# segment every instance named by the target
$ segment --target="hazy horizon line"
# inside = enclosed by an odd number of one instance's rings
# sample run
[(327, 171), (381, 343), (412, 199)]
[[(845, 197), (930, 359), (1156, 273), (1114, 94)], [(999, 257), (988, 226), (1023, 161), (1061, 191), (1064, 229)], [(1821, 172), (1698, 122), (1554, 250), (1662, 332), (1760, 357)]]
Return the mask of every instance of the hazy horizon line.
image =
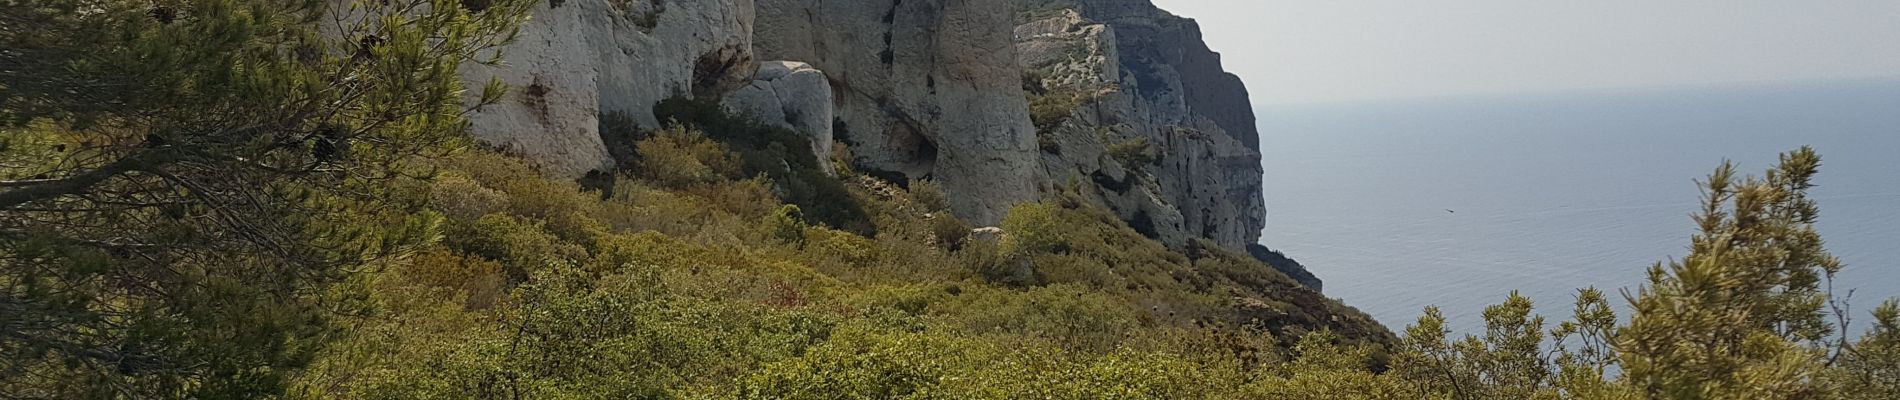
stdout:
[(1900, 84), (1900, 73), (1893, 76), (1828, 79), (1805, 79), (1678, 84), (1674, 85), (1623, 86), (1565, 89), (1552, 89), (1449, 94), (1310, 101), (1263, 101), (1269, 98), (1250, 93), (1255, 110), (1274, 107), (1297, 108), (1419, 103), (1424, 102), (1465, 102), (1490, 100), (1553, 97), (1637, 95), (1670, 92), (1713, 90), (1769, 89), (1780, 87), (1805, 87), (1868, 84)]

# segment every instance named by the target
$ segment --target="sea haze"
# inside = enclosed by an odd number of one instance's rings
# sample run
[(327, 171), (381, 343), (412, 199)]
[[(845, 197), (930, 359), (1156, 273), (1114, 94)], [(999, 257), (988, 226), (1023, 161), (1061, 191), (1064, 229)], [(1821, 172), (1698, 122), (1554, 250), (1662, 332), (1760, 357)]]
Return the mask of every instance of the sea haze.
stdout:
[(1832, 251), (1848, 265), (1836, 281), (1837, 291), (1855, 290), (1853, 315), (1862, 322), (1879, 300), (1900, 295), (1900, 121), (1900, 82), (1845, 83), (1560, 94), (1277, 107), (1259, 110), (1270, 219), (1262, 242), (1299, 260), (1325, 281), (1325, 292), (1369, 313), (1396, 330), (1412, 323), (1426, 305), (1440, 305), (1458, 332), (1482, 332), (1482, 308), (1502, 301), (1514, 289), (1532, 298), (1552, 323), (1567, 317), (1577, 288), (1601, 287), (1620, 303), (1619, 289), (1634, 290), (1651, 264), (1686, 255), (1700, 192), (1694, 184), (1727, 158), (1752, 175), (1771, 167), (1781, 152), (1812, 144), (1825, 162), (1812, 194), (1823, 210), (1818, 227)]

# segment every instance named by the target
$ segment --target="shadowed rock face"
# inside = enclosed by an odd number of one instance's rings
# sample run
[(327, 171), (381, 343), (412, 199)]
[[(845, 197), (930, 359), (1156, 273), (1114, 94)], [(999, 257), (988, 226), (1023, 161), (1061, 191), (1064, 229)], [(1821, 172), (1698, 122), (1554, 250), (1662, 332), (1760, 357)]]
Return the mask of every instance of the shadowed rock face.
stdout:
[(1077, 0), (1083, 17), (1106, 25), (1115, 30), (1120, 59), (1127, 73), (1125, 79), (1137, 82), (1134, 91), (1151, 105), (1166, 107), (1169, 114), (1190, 114), (1210, 120), (1230, 137), (1257, 152), (1260, 148), (1255, 118), (1244, 83), (1236, 76), (1223, 70), (1220, 55), (1207, 47), (1197, 22), (1160, 10), (1148, 0)]
[(832, 86), (835, 99), (833, 136), (850, 147), (856, 167), (873, 175), (895, 180), (934, 179), (942, 185), (956, 214), (978, 224), (994, 224), (1016, 203), (1035, 200), (1045, 180), (1036, 162), (1035, 138), (1020, 85), (1021, 77), (1010, 32), (1013, 24), (1008, 0), (759, 0), (754, 45), (761, 59), (804, 61), (825, 72)]
[(811, 141), (811, 151), (823, 171), (831, 172), (828, 162), (833, 142), (833, 109), (834, 96), (825, 74), (805, 63), (784, 61), (769, 61), (761, 64), (752, 83), (728, 95), (722, 103), (730, 112), (751, 117), (764, 124), (790, 129), (803, 135)]
[(566, 0), (540, 3), (516, 41), (505, 49), (503, 66), (468, 65), (463, 68), (464, 77), (477, 89), (494, 77), (511, 87), (510, 97), (471, 116), (474, 135), (482, 141), (528, 157), (550, 175), (570, 178), (583, 176), (590, 171), (611, 169), (613, 161), (600, 137), (599, 116), (608, 113), (622, 113), (642, 128), (659, 128), (651, 107), (661, 100), (675, 96), (717, 96), (747, 84), (757, 66), (752, 51), (753, 0), (635, 1), (603, 0)]
[[(1194, 238), (1205, 238), (1236, 251), (1256, 242), (1266, 221), (1257, 133), (1244, 87), (1235, 77), (1219, 69), (1218, 55), (1206, 49), (1193, 22), (1164, 12), (1143, 1), (1081, 0), (1019, 15), (1034, 15), (1016, 30), (1021, 66), (1034, 72), (1043, 95), (1081, 98), (1080, 103), (1057, 124), (1044, 124), (1042, 166), (1055, 182), (1079, 176), (1094, 184), (1093, 194), (1145, 233), (1177, 248)], [(1144, 157), (1130, 157), (1131, 151), (1145, 143)]]
[(1258, 129), (1245, 85), (1239, 78), (1221, 69), (1220, 56), (1205, 45), (1198, 24), (1155, 7), (1147, 0), (1078, 0), (1082, 18), (1099, 22), (1113, 31), (1121, 72), (1119, 82), (1136, 109), (1131, 118), (1143, 122), (1164, 156), (1155, 174), (1164, 195), (1182, 212), (1187, 233), (1208, 238), (1234, 250), (1255, 243), (1265, 226), (1265, 209)]

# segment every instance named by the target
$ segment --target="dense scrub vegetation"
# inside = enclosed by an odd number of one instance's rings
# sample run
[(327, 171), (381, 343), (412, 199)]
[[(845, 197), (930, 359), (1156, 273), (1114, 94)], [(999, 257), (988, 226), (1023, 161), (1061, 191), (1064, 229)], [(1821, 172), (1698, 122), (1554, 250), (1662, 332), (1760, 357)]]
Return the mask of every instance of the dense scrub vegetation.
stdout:
[(1014, 21), (1018, 24), (1039, 20), (1057, 15), (1065, 10), (1076, 9), (1080, 4), (1075, 0), (1017, 0), (1012, 2), (1011, 6), (1015, 16)]
[(529, 1), (491, 0), (465, 8), (446, 1), (392, 0), (326, 10), (332, 2), (293, 0), (96, 1), (26, 0), (0, 3), (0, 249), (0, 398), (245, 397), (282, 391), (348, 317), (331, 285), (361, 278), (364, 270), (398, 260), (434, 242), (440, 225), (411, 188), (425, 183), (427, 158), (444, 155), (464, 143), (464, 105), (492, 103), (502, 93), (498, 86), (469, 92), (455, 72), (460, 63), (483, 62), (525, 16)]
[[(850, 190), (870, 207), (880, 235), (867, 237), (809, 222), (797, 206), (778, 202), (770, 179), (711, 179), (699, 168), (660, 170), (616, 183), (610, 200), (582, 192), (575, 185), (545, 180), (516, 159), (477, 151), (447, 160), (430, 196), (444, 219), (445, 240), (337, 290), (356, 292), (375, 316), (353, 321), (350, 334), (329, 346), (303, 380), (300, 394), (312, 396), (450, 397), (473, 392), (483, 397), (740, 397), (769, 398), (942, 396), (955, 398), (996, 397), (1039, 391), (1091, 398), (1112, 389), (1161, 394), (1204, 388), (1191, 374), (1207, 365), (1229, 365), (1236, 374), (1245, 360), (1277, 359), (1283, 355), (1273, 335), (1235, 325), (1235, 295), (1258, 303), (1293, 297), (1271, 292), (1299, 290), (1272, 271), (1225, 253), (1194, 259), (1162, 249), (1097, 210), (1061, 200), (1020, 206), (1005, 225), (1014, 233), (1002, 240), (944, 238), (934, 224), (955, 217), (921, 199), (931, 196), (859, 176)], [(674, 128), (654, 135), (641, 151), (654, 157), (729, 161), (736, 156), (694, 129)], [(1377, 329), (1362, 315), (1339, 307), (1334, 315), (1360, 321), (1340, 329)], [(1319, 318), (1260, 317), (1294, 329)], [(1257, 312), (1309, 312), (1281, 304)]]
[[(1520, 296), (1486, 310), (1487, 330), (1477, 337), (1453, 338), (1432, 308), (1399, 338), (1356, 311), (1311, 291), (1246, 255), (1204, 243), (1169, 250), (1079, 196), (1062, 194), (1012, 209), (997, 233), (976, 231), (945, 208), (947, 194), (926, 180), (902, 187), (851, 171), (846, 161), (824, 172), (798, 139), (684, 99), (656, 109), (676, 124), (661, 130), (612, 132), (624, 170), (582, 183), (547, 179), (521, 159), (466, 145), (457, 67), (505, 38), (527, 3), (508, 1), (363, 3), (368, 18), (341, 36), (314, 35), (317, 11), (300, 2), (199, 0), (170, 6), (109, 2), (94, 13), (75, 13), (77, 3), (50, 0), (0, 7), (0, 106), (0, 301), (0, 398), (850, 398), (1891, 399), (1900, 396), (1900, 303), (1880, 306), (1864, 336), (1850, 337), (1826, 282), (1839, 268), (1811, 227), (1818, 207), (1805, 196), (1820, 160), (1810, 149), (1793, 152), (1761, 178), (1741, 178), (1727, 165), (1712, 175), (1690, 255), (1652, 270), (1649, 283), (1625, 297), (1634, 312), (1619, 319), (1608, 296), (1580, 290), (1569, 319), (1550, 325)], [(474, 104), (497, 100), (503, 88), (490, 86)]]

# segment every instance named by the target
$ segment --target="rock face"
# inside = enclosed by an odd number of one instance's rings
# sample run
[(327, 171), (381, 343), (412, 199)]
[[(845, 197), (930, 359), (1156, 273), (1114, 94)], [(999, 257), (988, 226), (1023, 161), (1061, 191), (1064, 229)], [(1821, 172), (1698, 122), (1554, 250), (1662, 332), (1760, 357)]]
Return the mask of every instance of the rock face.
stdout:
[(1035, 200), (1045, 181), (1037, 162), (1035, 132), (1029, 119), (1011, 34), (1011, 0), (758, 0), (754, 45), (761, 58), (804, 61), (827, 73), (835, 96), (834, 137), (850, 146), (857, 169), (893, 180), (932, 179), (942, 185), (956, 214), (980, 225), (996, 224), (1013, 204)]
[[(652, 105), (669, 97), (721, 97), (726, 108), (806, 135), (820, 161), (829, 160), (834, 141), (848, 144), (854, 169), (900, 183), (926, 178), (940, 184), (956, 214), (980, 226), (996, 225), (1013, 205), (1059, 191), (1078, 191), (1101, 202), (1139, 231), (1178, 249), (1202, 240), (1236, 251), (1255, 244), (1265, 224), (1260, 145), (1245, 87), (1237, 77), (1222, 70), (1219, 55), (1204, 45), (1198, 25), (1140, 0), (551, 0), (541, 4), (500, 67), (470, 66), (463, 74), (477, 85), (495, 77), (513, 89), (507, 99), (472, 116), (476, 137), (537, 161), (550, 175), (576, 177), (613, 166), (600, 132), (601, 116), (622, 114), (641, 130), (662, 127), (652, 113)], [(1316, 290), (1320, 284), (1295, 263), (1270, 251), (1254, 251), (1256, 256)]]
[(1176, 16), (1153, 5), (1150, 0), (1077, 0), (1083, 17), (1106, 25), (1120, 34), (1116, 36), (1124, 71), (1123, 79), (1139, 83), (1132, 89), (1161, 115), (1172, 117), (1191, 115), (1206, 119), (1236, 141), (1257, 152), (1259, 147), (1257, 126), (1244, 82), (1238, 77), (1223, 70), (1220, 55), (1207, 47), (1198, 24), (1194, 20)]
[(1042, 166), (1054, 182), (1088, 182), (1079, 189), (1103, 202), (1136, 229), (1177, 249), (1201, 238), (1249, 254), (1317, 292), (1323, 283), (1298, 263), (1257, 243), (1265, 221), (1260, 143), (1247, 92), (1239, 78), (1222, 70), (1219, 55), (1206, 47), (1196, 22), (1170, 14), (1143, 0), (1072, 0), (1018, 3), (1019, 24), (1015, 31), (1020, 64), (1031, 73), (1032, 112), (1038, 121)]
[(833, 109), (834, 95), (825, 74), (805, 63), (784, 61), (769, 61), (761, 64), (752, 83), (724, 97), (723, 104), (732, 112), (749, 116), (763, 123), (793, 130), (806, 136), (811, 142), (811, 150), (821, 164), (822, 170), (829, 172), (830, 167), (822, 167), (829, 160), (833, 139)]
[(658, 101), (675, 96), (716, 96), (748, 84), (757, 65), (752, 55), (753, 0), (551, 0), (538, 5), (516, 41), (504, 49), (504, 63), (496, 67), (472, 65), (463, 67), (463, 75), (475, 88), (495, 77), (510, 87), (509, 97), (472, 115), (473, 133), (478, 139), (536, 161), (545, 173), (569, 178), (611, 168), (614, 163), (601, 139), (599, 123), (601, 115), (620, 112), (645, 129), (659, 127), (651, 108)]
[(1043, 166), (1054, 181), (1074, 180), (1093, 183), (1092, 191), (1134, 227), (1175, 247), (1199, 237), (1238, 251), (1257, 241), (1266, 221), (1257, 133), (1244, 87), (1233, 75), (1220, 70), (1219, 57), (1201, 42), (1198, 28), (1192, 21), (1165, 13), (1143, 0), (1080, 0), (1070, 8), (1021, 13), (1036, 16), (1018, 27), (1016, 34), (1023, 67), (1037, 73), (1037, 105), (1073, 103), (1074, 107), (1037, 108), (1038, 119), (1046, 122), (1040, 139)]

